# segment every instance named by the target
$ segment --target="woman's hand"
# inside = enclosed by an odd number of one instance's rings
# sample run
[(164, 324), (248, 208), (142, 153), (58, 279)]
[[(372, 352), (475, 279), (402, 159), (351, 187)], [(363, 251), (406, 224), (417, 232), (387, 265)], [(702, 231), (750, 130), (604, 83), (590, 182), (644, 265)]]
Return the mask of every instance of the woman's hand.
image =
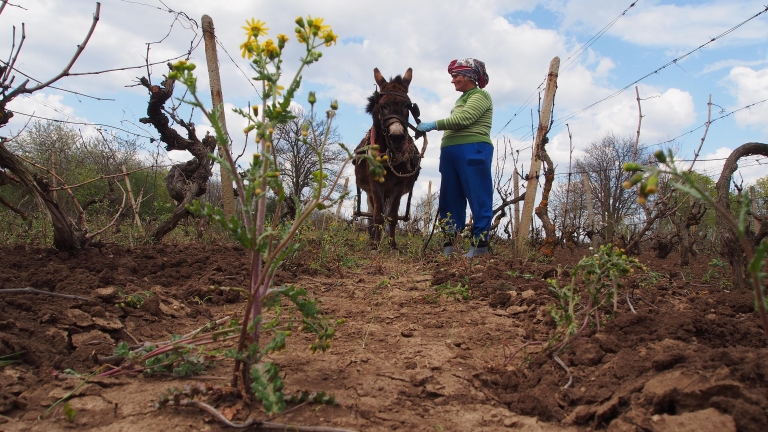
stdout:
[(422, 121), (416, 128), (418, 131), (425, 132), (436, 130), (436, 122), (428, 122)]

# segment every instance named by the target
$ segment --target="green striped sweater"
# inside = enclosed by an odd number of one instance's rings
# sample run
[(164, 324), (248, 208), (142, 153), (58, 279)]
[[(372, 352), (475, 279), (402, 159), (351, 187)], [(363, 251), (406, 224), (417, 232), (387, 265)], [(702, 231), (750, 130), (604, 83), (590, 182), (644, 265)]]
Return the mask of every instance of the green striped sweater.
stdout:
[(440, 148), (452, 145), (476, 142), (485, 142), (492, 144), (490, 134), (492, 123), (493, 104), (490, 94), (486, 91), (477, 87), (462, 94), (458, 99), (448, 118), (436, 121), (437, 130), (445, 130)]

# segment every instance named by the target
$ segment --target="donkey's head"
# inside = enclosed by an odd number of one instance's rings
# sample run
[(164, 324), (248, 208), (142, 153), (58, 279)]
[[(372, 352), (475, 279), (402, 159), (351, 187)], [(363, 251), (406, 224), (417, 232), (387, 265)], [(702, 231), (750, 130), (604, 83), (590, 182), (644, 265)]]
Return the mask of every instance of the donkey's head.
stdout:
[(383, 133), (387, 145), (392, 151), (401, 152), (407, 140), (408, 132), (407, 128), (409, 112), (412, 105), (408, 95), (408, 90), (412, 77), (412, 69), (408, 68), (403, 77), (399, 75), (388, 81), (383, 77), (379, 70), (374, 68), (374, 77), (379, 89), (368, 100), (366, 111), (373, 116), (374, 127), (377, 132)]

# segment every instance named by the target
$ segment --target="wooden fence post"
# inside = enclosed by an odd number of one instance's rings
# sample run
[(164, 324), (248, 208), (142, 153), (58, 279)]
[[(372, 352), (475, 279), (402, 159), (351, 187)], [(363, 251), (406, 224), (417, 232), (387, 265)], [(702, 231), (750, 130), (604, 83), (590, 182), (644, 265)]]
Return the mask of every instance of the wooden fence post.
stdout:
[[(339, 219), (342, 206), (344, 200), (340, 200), (337, 207), (336, 211), (335, 216), (337, 220)], [(347, 192), (348, 188), (349, 181), (349, 177), (346, 177), (342, 194), (343, 195)]]
[[(203, 33), (205, 44), (205, 49), (212, 101), (214, 110), (219, 110), (221, 125), (224, 132), (225, 136), (229, 137), (226, 125), (223, 103), (223, 98), (215, 38), (214, 28), (212, 18), (207, 15), (203, 15), (202, 20)], [(231, 174), (220, 165), (220, 174), (222, 189), (222, 205), (225, 216), (229, 217), (235, 213), (234, 193)], [(222, 155), (225, 150), (219, 143), (218, 148), (219, 155)]]
[(429, 181), (428, 186), (428, 191), (426, 203), (426, 210), (424, 218), (424, 235), (428, 235), (429, 231), (429, 224), (432, 219), (431, 216), (431, 197), (432, 181)]
[(517, 248), (518, 252), (522, 252), (527, 238), (530, 233), (530, 227), (532, 223), (535, 200), (537, 191), (539, 171), (541, 167), (542, 161), (539, 157), (539, 146), (548, 133), (551, 113), (556, 91), (560, 61), (559, 57), (554, 57), (550, 64), (544, 98), (538, 126), (527, 185), (521, 221), (519, 228), (517, 240)]
[(594, 219), (594, 214), (591, 187), (587, 173), (583, 173), (583, 185), (585, 196), (588, 214), (588, 226), (591, 233), (590, 237), (590, 246), (593, 247), (595, 246), (594, 237), (595, 226)]

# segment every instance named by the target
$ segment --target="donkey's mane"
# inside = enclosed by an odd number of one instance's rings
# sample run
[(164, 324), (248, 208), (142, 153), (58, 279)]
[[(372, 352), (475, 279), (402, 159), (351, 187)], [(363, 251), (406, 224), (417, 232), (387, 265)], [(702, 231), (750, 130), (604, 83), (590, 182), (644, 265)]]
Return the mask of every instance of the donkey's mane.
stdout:
[[(367, 98), (368, 102), (366, 109), (366, 113), (372, 114), (377, 104), (376, 95), (376, 91), (372, 95)], [(405, 87), (405, 84), (403, 83), (403, 79), (401, 75), (397, 75), (396, 77), (389, 80), (388, 85), (396, 85), (400, 87)]]

